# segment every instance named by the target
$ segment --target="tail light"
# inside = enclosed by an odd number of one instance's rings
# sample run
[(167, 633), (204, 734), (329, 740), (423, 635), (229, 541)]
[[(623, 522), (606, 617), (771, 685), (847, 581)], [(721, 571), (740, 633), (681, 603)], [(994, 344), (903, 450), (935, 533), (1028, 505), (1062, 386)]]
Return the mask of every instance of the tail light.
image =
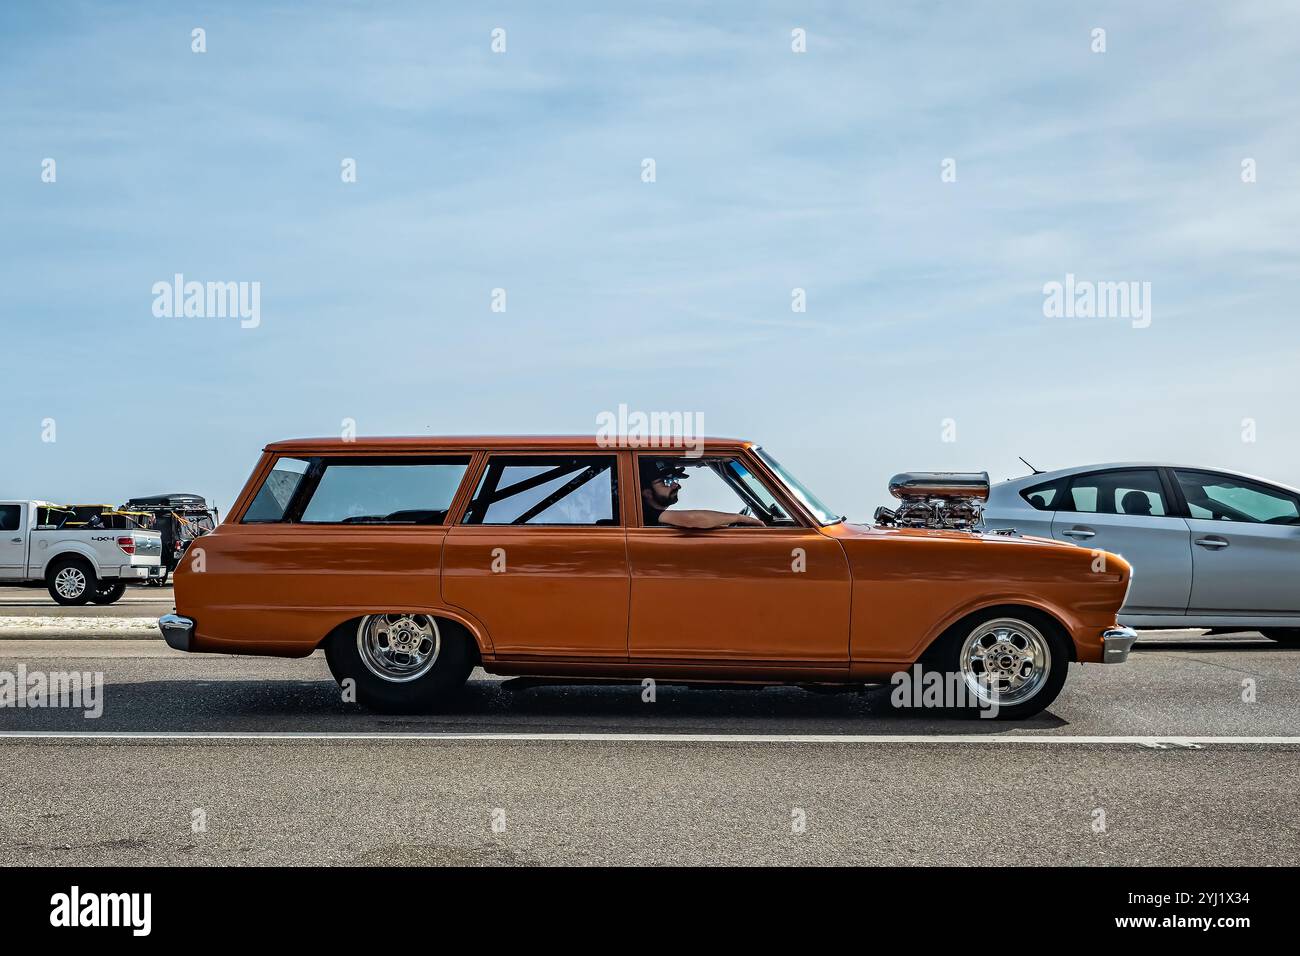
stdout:
[(136, 544), (134, 538), (130, 536), (117, 537), (117, 545), (123, 552), (129, 555), (134, 555), (136, 551)]

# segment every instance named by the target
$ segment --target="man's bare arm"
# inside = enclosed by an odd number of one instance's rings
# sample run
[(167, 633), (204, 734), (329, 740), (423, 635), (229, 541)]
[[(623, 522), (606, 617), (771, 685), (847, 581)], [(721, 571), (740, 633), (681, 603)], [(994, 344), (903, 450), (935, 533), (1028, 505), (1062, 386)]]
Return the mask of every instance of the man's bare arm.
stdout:
[(699, 529), (703, 530), (729, 527), (735, 525), (762, 527), (767, 526), (759, 519), (751, 516), (706, 510), (687, 510), (675, 511), (669, 510), (660, 515), (659, 524), (688, 529)]

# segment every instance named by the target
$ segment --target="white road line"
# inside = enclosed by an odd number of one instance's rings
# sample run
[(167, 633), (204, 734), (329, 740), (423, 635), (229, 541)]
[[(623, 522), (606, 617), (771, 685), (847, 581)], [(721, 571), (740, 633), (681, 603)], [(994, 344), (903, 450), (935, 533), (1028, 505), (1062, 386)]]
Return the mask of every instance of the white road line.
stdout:
[(628, 733), (433, 732), (429, 733), (357, 732), (128, 732), (0, 731), (0, 740), (129, 741), (227, 741), (260, 742), (282, 741), (431, 742), (481, 741), (504, 742), (741, 743), (848, 744), (1022, 744), (1045, 745), (1135, 745), (1159, 749), (1192, 748), (1220, 744), (1300, 746), (1300, 736), (1134, 736), (1050, 735), (926, 735), (780, 734)]

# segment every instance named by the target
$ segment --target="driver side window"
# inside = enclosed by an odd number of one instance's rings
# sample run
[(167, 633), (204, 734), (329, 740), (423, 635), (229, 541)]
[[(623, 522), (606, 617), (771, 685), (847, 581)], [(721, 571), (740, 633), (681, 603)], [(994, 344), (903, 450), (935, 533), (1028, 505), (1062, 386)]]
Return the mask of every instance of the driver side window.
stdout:
[(1176, 470), (1175, 474), (1188, 504), (1189, 515), (1193, 518), (1228, 521), (1281, 524), (1294, 524), (1300, 522), (1300, 511), (1295, 497), (1283, 491), (1253, 482), (1224, 475)]
[(757, 517), (770, 526), (792, 526), (796, 523), (767, 487), (736, 457), (683, 458), (659, 459), (669, 461), (683, 472), (676, 488), (676, 500), (668, 507), (675, 511), (704, 510)]

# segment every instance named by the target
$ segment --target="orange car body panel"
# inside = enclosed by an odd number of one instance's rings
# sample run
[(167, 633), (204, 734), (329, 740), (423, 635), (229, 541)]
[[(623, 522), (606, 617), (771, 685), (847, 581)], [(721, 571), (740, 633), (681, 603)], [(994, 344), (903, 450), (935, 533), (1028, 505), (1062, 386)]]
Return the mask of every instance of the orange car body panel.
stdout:
[[(803, 527), (684, 530), (668, 527), (641, 528), (635, 448), (570, 437), (306, 439), (270, 444), (222, 525), (190, 547), (175, 575), (177, 613), (195, 620), (194, 650), (286, 656), (308, 655), (336, 627), (369, 613), (418, 612), (457, 620), (474, 636), (485, 668), (496, 673), (587, 676), (672, 676), (680, 679), (837, 682), (878, 680), (914, 662), (936, 637), (969, 613), (997, 605), (1032, 607), (1052, 616), (1070, 633), (1078, 661), (1102, 660), (1101, 631), (1114, 625), (1131, 573), (1123, 558), (1042, 539), (836, 524), (821, 527), (742, 440), (704, 438), (704, 455), (738, 456)], [(443, 526), (243, 524), (239, 521), (278, 456), (420, 456), (464, 455), (471, 459)], [(460, 522), (491, 454), (587, 454), (618, 457), (618, 526), (465, 525)], [(678, 452), (647, 448), (656, 457)]]
[(1126, 594), (1131, 571), (1123, 558), (1041, 538), (970, 534), (966, 532), (881, 528), (842, 524), (824, 529), (844, 544), (853, 575), (853, 620), (851, 656), (855, 678), (881, 677), (913, 663), (935, 638), (966, 616), (988, 607), (1013, 605), (1036, 608), (1059, 621), (1072, 637), (1078, 661), (1102, 661), (1102, 631), (1116, 625), (1116, 616)]

